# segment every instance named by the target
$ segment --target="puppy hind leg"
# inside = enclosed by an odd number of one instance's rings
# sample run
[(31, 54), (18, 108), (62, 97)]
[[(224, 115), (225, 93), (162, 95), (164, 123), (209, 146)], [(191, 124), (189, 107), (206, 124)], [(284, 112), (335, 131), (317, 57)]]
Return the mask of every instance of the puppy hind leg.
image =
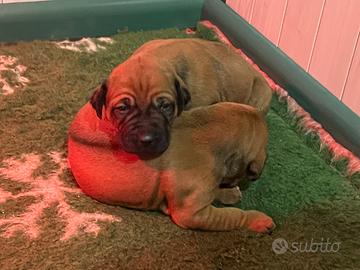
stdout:
[(268, 233), (272, 231), (275, 227), (273, 220), (270, 217), (263, 213), (258, 211), (252, 210), (245, 211), (240, 209), (231, 207), (223, 208), (217, 208), (211, 205), (210, 205), (190, 215), (188, 209), (184, 209), (181, 211), (177, 211), (171, 214), (171, 216), (174, 222), (181, 227), (185, 228), (215, 231), (225, 231), (239, 229), (246, 229), (257, 232)]

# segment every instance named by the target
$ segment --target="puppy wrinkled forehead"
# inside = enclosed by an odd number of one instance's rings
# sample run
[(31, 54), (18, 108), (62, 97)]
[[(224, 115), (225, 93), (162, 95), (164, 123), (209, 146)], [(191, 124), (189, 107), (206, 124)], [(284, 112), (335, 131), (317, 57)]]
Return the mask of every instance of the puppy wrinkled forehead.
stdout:
[(149, 66), (141, 57), (137, 57), (132, 61), (126, 61), (114, 69), (111, 73), (108, 80), (108, 95), (107, 97), (108, 105), (111, 106), (120, 101), (123, 95), (131, 96), (137, 106), (141, 108), (145, 108), (155, 101), (157, 97), (165, 97), (171, 100), (175, 98), (174, 94), (168, 74), (155, 66)]

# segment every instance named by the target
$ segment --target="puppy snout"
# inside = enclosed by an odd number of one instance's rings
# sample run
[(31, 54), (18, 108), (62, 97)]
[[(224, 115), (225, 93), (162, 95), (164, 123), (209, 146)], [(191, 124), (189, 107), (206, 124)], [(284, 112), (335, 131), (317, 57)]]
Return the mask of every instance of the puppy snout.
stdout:
[(140, 134), (138, 139), (139, 141), (142, 145), (143, 146), (149, 146), (155, 142), (157, 137), (156, 134), (152, 133), (143, 133), (141, 134)]
[(166, 150), (169, 144), (169, 137), (166, 129), (158, 125), (152, 124), (148, 124), (146, 125), (137, 125), (128, 127), (122, 134), (121, 141), (122, 139), (122, 147), (126, 152), (135, 153), (144, 158), (151, 158), (155, 157), (159, 155)]

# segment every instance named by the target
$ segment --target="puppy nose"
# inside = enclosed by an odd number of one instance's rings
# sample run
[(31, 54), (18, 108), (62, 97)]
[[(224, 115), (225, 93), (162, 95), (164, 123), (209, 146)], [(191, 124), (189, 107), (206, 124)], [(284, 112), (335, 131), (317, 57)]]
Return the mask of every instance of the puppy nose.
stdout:
[(147, 146), (149, 145), (154, 141), (155, 137), (153, 134), (143, 134), (139, 136), (139, 140), (142, 145)]

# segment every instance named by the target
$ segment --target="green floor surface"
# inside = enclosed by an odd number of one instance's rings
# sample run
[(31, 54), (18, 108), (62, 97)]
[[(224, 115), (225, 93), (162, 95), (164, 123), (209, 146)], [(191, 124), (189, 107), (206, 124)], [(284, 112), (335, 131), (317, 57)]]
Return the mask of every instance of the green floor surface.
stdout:
[[(100, 230), (97, 236), (83, 231), (62, 242), (65, 223), (58, 211), (58, 202), (45, 209), (37, 222), (40, 232), (38, 237), (31, 239), (22, 232), (8, 238), (0, 234), (0, 269), (220, 269), (360, 269), (360, 195), (352, 180), (343, 176), (337, 166), (333, 166), (311, 145), (286, 115), (286, 106), (274, 97), (271, 111), (267, 118), (270, 130), (269, 157), (262, 177), (248, 188), (239, 207), (246, 209), (258, 209), (272, 216), (278, 225), (272, 235), (260, 235), (244, 231), (222, 232), (206, 232), (183, 230), (172, 223), (169, 218), (158, 213), (136, 211), (100, 204), (81, 194), (66, 194), (66, 203), (77, 213), (91, 213), (99, 211), (122, 219), (121, 222), (99, 222)], [(0, 159), (4, 168), (7, 159), (25, 154), (34, 153), (41, 157), (42, 165), (33, 172), (33, 177), (50, 178), (52, 170), (58, 168), (47, 155), (52, 151), (66, 153), (66, 136), (68, 126), (75, 114), (87, 100), (100, 81), (105, 78), (113, 67), (127, 58), (132, 51), (148, 40), (159, 38), (188, 38), (184, 31), (169, 30), (132, 33), (120, 33), (114, 37), (114, 44), (102, 44), (107, 48), (91, 54), (63, 50), (48, 42), (37, 42), (0, 45), (0, 55), (9, 55), (17, 57), (19, 63), (28, 67), (24, 75), (30, 80), (28, 86), (8, 96), (0, 96)], [(0, 198), (0, 233), (5, 233), (9, 225), (1, 221), (26, 213), (31, 205), (41, 202), (43, 196), (30, 196), (8, 199)], [(0, 194), (20, 194), (32, 190), (32, 182), (25, 183), (8, 177), (0, 176)], [(283, 254), (276, 254), (272, 248), (273, 240), (283, 238), (291, 248)], [(327, 249), (303, 252), (306, 244), (308, 249), (311, 242), (329, 242)], [(59, 178), (66, 187), (76, 187), (70, 173), (66, 171)], [(302, 252), (295, 247), (303, 247)], [(3, 77), (9, 76), (2, 72)]]

